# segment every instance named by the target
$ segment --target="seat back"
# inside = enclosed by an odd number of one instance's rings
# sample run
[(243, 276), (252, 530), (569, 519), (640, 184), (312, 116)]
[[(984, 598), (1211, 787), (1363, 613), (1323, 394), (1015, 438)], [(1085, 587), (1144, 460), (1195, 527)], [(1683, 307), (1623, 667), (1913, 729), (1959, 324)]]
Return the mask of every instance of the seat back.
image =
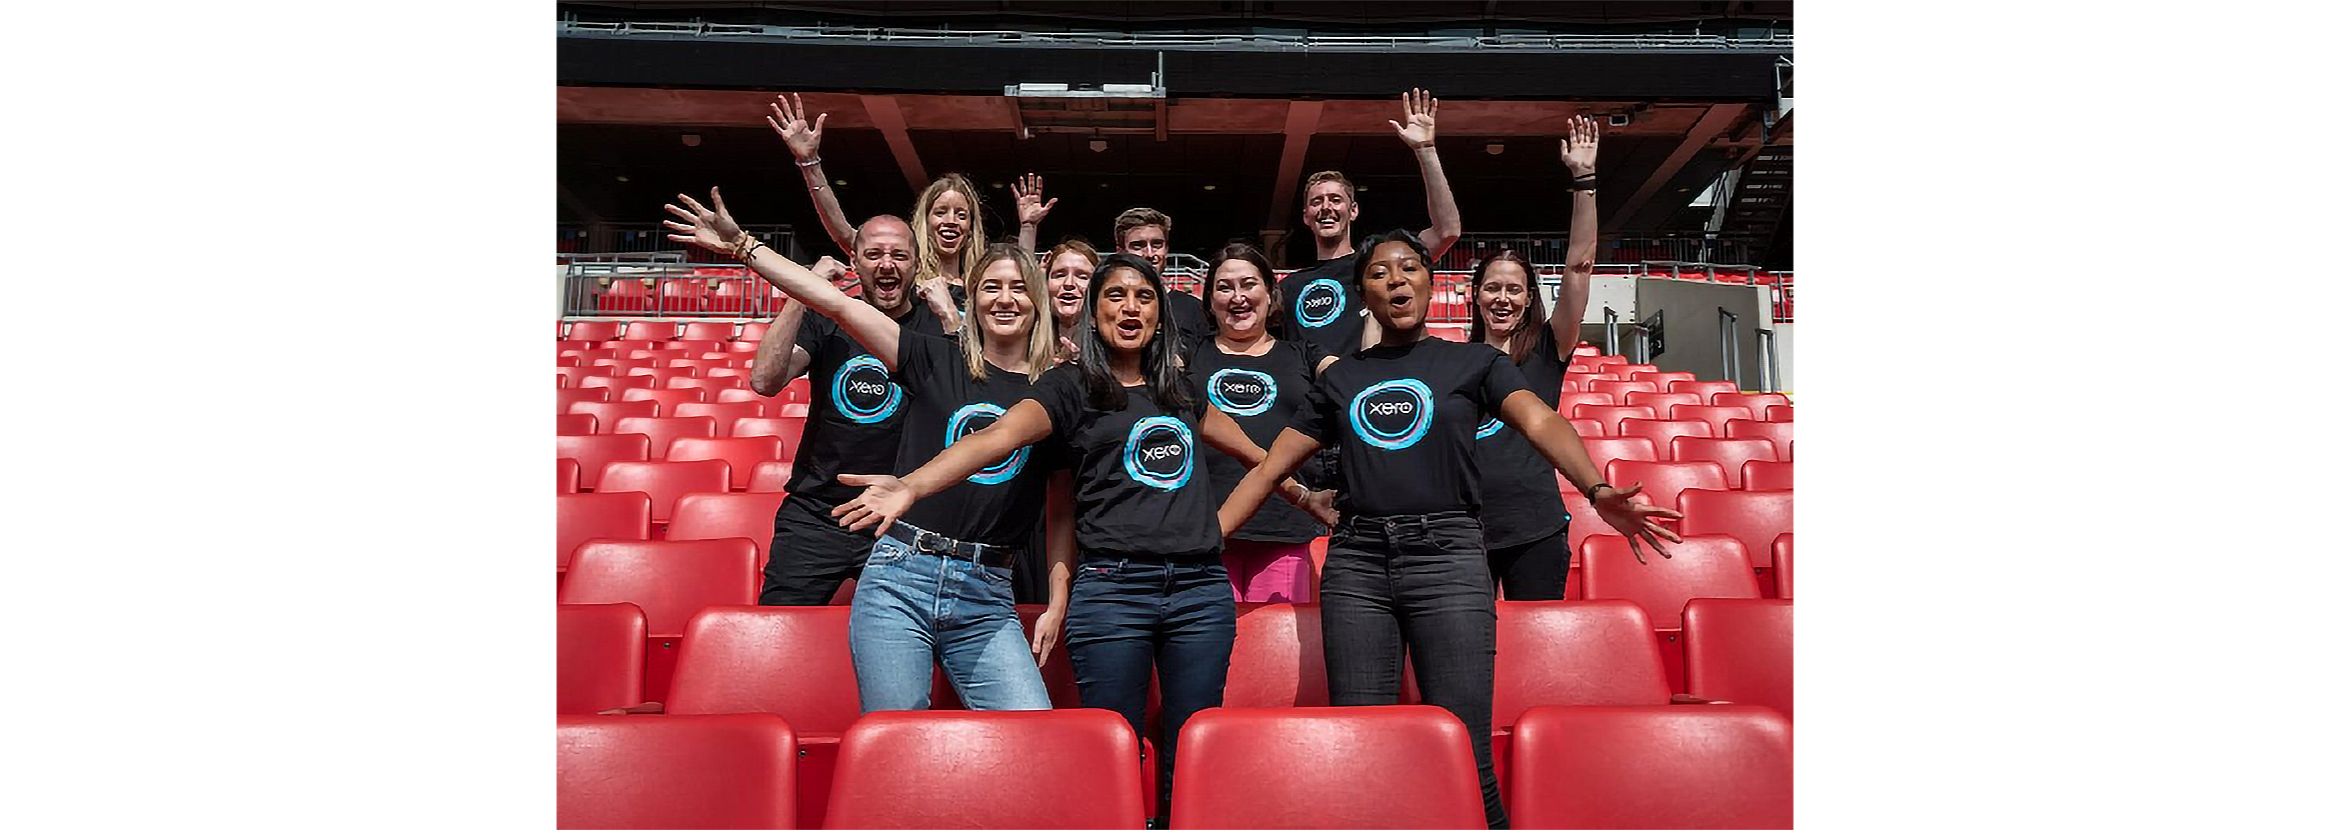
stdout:
[(630, 492), (558, 494), (558, 568), (565, 568), (570, 564), (575, 550), (580, 544), (592, 539), (643, 540), (650, 538), (650, 500), (645, 494)]
[(1745, 464), (1752, 460), (1776, 461), (1776, 449), (1768, 440), (1749, 438), (1707, 438), (1691, 436), (1678, 436), (1673, 439), (1671, 450), (1672, 460), (1682, 462), (1711, 461), (1719, 465), (1732, 487), (1742, 485)]
[(649, 439), (650, 459), (677, 460), (683, 459), (667, 459), (674, 441), (683, 438), (713, 438), (716, 431), (715, 419), (705, 416), (691, 417), (624, 417), (615, 428), (615, 434), (643, 434)]
[(1603, 407), (1619, 405), (1620, 401), (1615, 395), (1600, 392), (1579, 391), (1575, 392), (1562, 392), (1558, 409), (1563, 413), (1573, 413), (1580, 406), (1598, 406)]
[(644, 612), (632, 603), (558, 605), (557, 714), (591, 715), (604, 710), (637, 705), (643, 701), (648, 630)]
[(1685, 665), (1690, 693), (1698, 697), (1768, 707), (1792, 721), (1792, 690), (1793, 612), (1791, 599), (1735, 599), (1697, 598), (1686, 604), (1682, 619), (1685, 642)]
[(1670, 417), (1676, 420), (1704, 420), (1713, 427), (1713, 434), (1719, 436), (1728, 436), (1727, 423), (1734, 420), (1758, 420), (1753, 413), (1743, 407), (1731, 406), (1700, 406), (1678, 405), (1670, 408)]
[(1730, 392), (1734, 393), (1738, 391), (1736, 384), (1729, 381), (1702, 381), (1685, 380), (1670, 382), (1666, 391), (1677, 392), (1689, 392), (1708, 397), (1717, 392)]
[(1622, 420), (1632, 418), (1653, 419), (1657, 414), (1653, 408), (1644, 406), (1598, 406), (1587, 404), (1578, 404), (1573, 407), (1572, 416), (1578, 418), (1590, 418), (1601, 422), (1603, 435), (1612, 436), (1622, 435), (1619, 424)]
[(767, 405), (763, 400), (753, 401), (701, 402), (680, 404), (674, 411), (677, 417), (712, 417), (717, 425), (716, 437), (742, 437), (733, 435), (734, 424), (743, 419), (764, 417)]
[(586, 414), (557, 414), (556, 435), (588, 435), (596, 433), (596, 422), (594, 416)]
[(651, 637), (681, 637), (690, 619), (707, 606), (754, 605), (760, 596), (755, 547), (748, 539), (633, 541), (596, 540), (584, 543), (574, 552), (569, 573), (560, 588), (559, 602), (566, 604), (632, 603), (643, 609)]
[(1793, 492), (1788, 490), (1765, 491), (1687, 490), (1681, 494), (1677, 508), (1685, 515), (1679, 529), (1683, 535), (1722, 534), (1738, 539), (1749, 555), (1751, 564), (1757, 568), (1769, 567), (1769, 551), (1773, 538), (1792, 531)]
[(1777, 461), (1792, 461), (1791, 443), (1794, 436), (1794, 423), (1786, 421), (1766, 421), (1744, 420), (1729, 422), (1726, 435), (1736, 438), (1759, 438), (1770, 440), (1777, 450)]
[(1589, 392), (1607, 394), (1615, 397), (1614, 403), (1632, 403), (1624, 397), (1629, 393), (1651, 393), (1660, 391), (1656, 384), (1648, 381), (1634, 380), (1593, 380), (1588, 385)]
[(1647, 616), (1637, 604), (1627, 600), (1563, 601), (1514, 601), (1498, 603), (1493, 721), (1496, 726), (1511, 725), (1524, 710), (1537, 705), (1605, 705), (1666, 704), (1670, 697), (1662, 655)]
[(1751, 412), (1753, 420), (1766, 421), (1769, 406), (1791, 405), (1791, 401), (1784, 394), (1768, 393), (1714, 392), (1703, 402), (1715, 406), (1733, 406), (1744, 407)]
[(855, 723), (843, 738), (824, 823), (826, 828), (940, 828), (949, 827), (1078, 828), (1141, 827), (1145, 816), (1138, 745), (1133, 729), (1117, 714), (1100, 708), (1026, 711), (900, 711), (872, 713)]
[(1699, 396), (1693, 393), (1657, 392), (1641, 392), (1635, 391), (1625, 395), (1625, 404), (1630, 405), (1650, 406), (1659, 412), (1669, 411), (1669, 407), (1675, 405), (1693, 405), (1705, 403)]
[(1508, 812), (1514, 826), (1534, 828), (1792, 828), (1792, 725), (1766, 707), (1726, 706), (1541, 706), (1522, 715), (1513, 733), (1509, 766), (1513, 782)]
[(748, 437), (766, 435), (778, 436), (782, 442), (780, 460), (789, 461), (796, 460), (796, 452), (802, 442), (806, 419), (802, 417), (778, 417), (774, 418), (744, 418), (734, 424), (733, 437)]
[(607, 390), (608, 396), (605, 400), (624, 400), (623, 393), (631, 389), (650, 389), (656, 384), (656, 378), (634, 372), (652, 370), (633, 370), (627, 374), (604, 376), (589, 376), (581, 378), (575, 388), (586, 389), (602, 388)]
[(556, 391), (558, 415), (569, 414), (573, 406), (583, 403), (598, 403), (607, 401), (611, 396), (611, 390), (602, 388), (558, 388)]
[(1727, 490), (1729, 486), (1727, 477), (1719, 466), (1710, 462), (1652, 462), (1619, 460), (1609, 464), (1606, 470), (1606, 479), (1615, 486), (1627, 488), (1638, 483), (1642, 488), (1639, 496), (1658, 506), (1675, 507), (1684, 490), (1697, 489)]
[(1359, 828), (1364, 827), (1481, 828), (1486, 826), (1479, 782), (1466, 730), (1460, 720), (1434, 706), (1354, 706), (1286, 709), (1207, 709), (1190, 718), (1181, 734), (1175, 762), (1170, 828)]
[(1794, 543), (1794, 534), (1790, 532), (1781, 535), (1774, 539), (1772, 547), (1772, 570), (1779, 598), (1793, 599), (1792, 588), (1793, 581), (1792, 570), (1792, 559)]
[(1667, 543), (1670, 559), (1645, 550), (1646, 564), (1637, 561), (1622, 535), (1594, 535), (1584, 541), (1578, 552), (1583, 560), (1584, 596), (1588, 599), (1627, 599), (1641, 606), (1653, 626), (1666, 631), (1679, 625), (1682, 609), (1690, 599), (1704, 597), (1751, 599), (1760, 597), (1744, 548), (1731, 536), (1684, 536), (1683, 543)]
[(769, 461), (760, 463), (754, 468), (747, 488), (748, 493), (785, 493), (792, 474), (793, 461)]
[(679, 499), (665, 537), (674, 540), (745, 538), (753, 541), (762, 567), (768, 557), (773, 537), (775, 517), (785, 495), (779, 493), (689, 493)]
[(646, 493), (652, 500), (652, 522), (665, 525), (672, 516), (675, 502), (687, 492), (727, 492), (731, 474), (728, 463), (718, 460), (693, 461), (618, 461), (608, 464), (598, 490), (602, 492), (636, 491)]
[(858, 688), (848, 645), (848, 606), (776, 607), (710, 607), (688, 622), (666, 711), (675, 714), (766, 712), (784, 716), (804, 735), (838, 735), (846, 731), (860, 715)]
[(685, 403), (702, 402), (706, 396), (704, 390), (692, 388), (648, 388), (623, 390), (621, 400), (625, 402), (636, 401), (653, 401), (656, 405), (656, 417), (670, 417), (677, 405)]
[[(620, 339), (627, 340), (643, 340), (662, 341), (674, 339), (678, 336), (678, 323), (668, 321), (633, 321), (627, 323)], [(664, 286), (676, 283), (664, 282)]]
[(1236, 617), (1236, 629), (1222, 705), (1227, 708), (1280, 708), (1329, 705), (1326, 670), (1324, 665), (1321, 622), (1318, 603), (1269, 603), (1248, 608)]
[(693, 340), (727, 341), (733, 338), (736, 323), (730, 322), (713, 322), (704, 321), (686, 323), (680, 339)]
[(1596, 419), (1590, 418), (1566, 418), (1568, 422), (1580, 438), (1587, 439), (1601, 437), (1607, 437), (1607, 428)]
[(1755, 460), (1745, 463), (1742, 489), (1758, 491), (1767, 490), (1793, 490), (1795, 486), (1793, 462), (1762, 460)]
[(624, 402), (575, 402), (569, 405), (568, 412), (572, 414), (587, 414), (593, 416), (600, 434), (618, 434), (619, 422), (626, 417), (657, 417), (658, 403), (640, 400)]
[(571, 323), (565, 339), (577, 341), (606, 341), (618, 338), (621, 330), (620, 324), (612, 321), (582, 321)]
[(752, 436), (734, 438), (680, 437), (670, 445), (667, 459), (673, 461), (716, 459), (725, 460), (729, 464), (731, 489), (741, 490), (747, 487), (753, 470), (761, 462), (779, 460), (782, 453), (782, 440), (775, 436)]
[(558, 716), (557, 825), (562, 828), (795, 828), (795, 778), (799, 748), (794, 729), (782, 718), (765, 714), (701, 716)]
[(558, 457), (557, 464), (558, 494), (564, 494), (575, 493), (579, 492), (580, 474), (580, 465), (576, 459), (570, 458)]
[(650, 456), (651, 441), (648, 436), (641, 434), (600, 434), (596, 435), (556, 435), (557, 458), (572, 458), (580, 464), (580, 486), (590, 490), (599, 489), (604, 471), (609, 463), (620, 461), (646, 461)]

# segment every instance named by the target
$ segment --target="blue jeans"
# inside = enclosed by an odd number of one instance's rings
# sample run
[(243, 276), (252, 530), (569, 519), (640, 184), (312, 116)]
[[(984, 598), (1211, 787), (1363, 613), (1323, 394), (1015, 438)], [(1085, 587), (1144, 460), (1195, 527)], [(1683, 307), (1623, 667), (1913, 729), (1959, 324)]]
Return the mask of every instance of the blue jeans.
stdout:
[(972, 710), (1020, 710), (1053, 708), (1013, 603), (1009, 568), (989, 568), (968, 560), (918, 553), (898, 538), (881, 538), (873, 545), (852, 599), (848, 634), (862, 712), (929, 709), (934, 665), (942, 666), (966, 707)]
[(1113, 710), (1124, 716), (1140, 738), (1146, 735), (1145, 721), (1148, 692), (1155, 665), (1162, 696), (1162, 732), (1157, 737), (1159, 815), (1164, 815), (1170, 795), (1174, 757), (1181, 727), (1197, 711), (1221, 705), (1236, 629), (1233, 590), (1222, 561), (1214, 556), (1189, 561), (1088, 552), (1074, 577), (1066, 626), (1066, 642), (1083, 706)]

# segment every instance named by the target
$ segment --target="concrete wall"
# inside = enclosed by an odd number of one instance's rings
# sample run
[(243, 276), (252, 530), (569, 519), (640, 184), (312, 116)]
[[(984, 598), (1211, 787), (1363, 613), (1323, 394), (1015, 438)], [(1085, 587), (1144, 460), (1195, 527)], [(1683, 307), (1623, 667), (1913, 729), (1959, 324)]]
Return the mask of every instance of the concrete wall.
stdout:
[[(1724, 364), (1718, 311), (1726, 308), (1738, 316), (1734, 332), (1741, 389), (1754, 390), (1762, 388), (1762, 367), (1758, 330), (1770, 325), (1767, 289), (1761, 287), (1663, 279), (1643, 279), (1636, 286), (1639, 320), (1663, 311), (1664, 351), (1651, 355), (1650, 362), (1662, 371), (1687, 371), (1702, 380), (1732, 380)], [(1628, 334), (1622, 344), (1624, 354), (1638, 356)]]

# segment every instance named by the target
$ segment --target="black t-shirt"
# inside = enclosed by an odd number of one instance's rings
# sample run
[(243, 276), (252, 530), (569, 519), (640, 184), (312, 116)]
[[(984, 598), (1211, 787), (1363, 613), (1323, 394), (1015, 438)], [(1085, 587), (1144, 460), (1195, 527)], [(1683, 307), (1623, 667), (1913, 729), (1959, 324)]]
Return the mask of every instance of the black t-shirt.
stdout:
[(1294, 271), (1280, 280), (1280, 288), (1284, 302), (1276, 317), (1280, 322), (1277, 332), (1281, 339), (1311, 341), (1326, 354), (1344, 357), (1356, 351), (1361, 343), (1364, 309), (1355, 280), (1356, 254), (1350, 254)]
[[(1264, 356), (1226, 354), (1211, 340), (1199, 344), (1191, 353), (1190, 372), (1195, 392), (1237, 422), (1252, 441), (1267, 449), (1307, 402), (1315, 376), (1314, 368), (1325, 356), (1309, 342), (1274, 341)], [(1260, 542), (1291, 543), (1305, 542), (1326, 533), (1324, 526), (1299, 509), (1278, 498), (1268, 498), (1247, 523), (1232, 534), (1231, 538)], [(1205, 464), (1218, 504), (1228, 497), (1248, 470), (1239, 461), (1219, 452), (1206, 452)]]
[(1214, 555), (1222, 550), (1216, 500), (1208, 476), (1199, 473), (1201, 452), (1213, 452), (1199, 436), (1199, 422), (1208, 404), (1198, 399), (1188, 411), (1161, 411), (1144, 386), (1128, 387), (1122, 408), (1110, 412), (1089, 407), (1082, 371), (1067, 363), (1049, 371), (1040, 379), (1038, 399), (1053, 421), (1053, 442), (1060, 445), (1074, 471), (1077, 541), (1084, 550), (1161, 555), (1173, 557)]
[[(1481, 515), (1488, 544), (1495, 547), (1523, 544), (1557, 532), (1566, 520), (1564, 503), (1553, 466), (1519, 432), (1490, 417), (1477, 428), (1474, 455), (1484, 501)], [(1567, 363), (1558, 358), (1555, 337), (1546, 325), (1525, 361), (1517, 365), (1531, 390), (1555, 412)]]
[[(988, 427), (1019, 401), (1037, 396), (1025, 375), (988, 365), (986, 381), (972, 381), (957, 341), (926, 333), (901, 333), (897, 372), (891, 378), (907, 391), (895, 470), (902, 476), (924, 465), (957, 439)], [(1041, 523), (1044, 486), (1052, 458), (1024, 446), (1000, 462), (914, 504), (903, 518), (918, 527), (964, 541), (1018, 547), (1028, 544), (1030, 530)]]
[(1168, 294), (1162, 308), (1173, 331), (1177, 333), (1178, 354), (1187, 354), (1200, 343), (1214, 339), (1214, 326), (1208, 316), (1205, 305), (1198, 297), (1177, 289), (1170, 284)]
[(1491, 347), (1428, 337), (1403, 346), (1376, 346), (1339, 359), (1316, 382), (1311, 400), (1291, 425), (1307, 436), (1340, 446), (1342, 485), (1338, 507), (1347, 515), (1380, 517), (1478, 509), (1481, 501), (1473, 448), (1478, 425), (1498, 413), (1505, 397), (1527, 387), (1518, 368)]
[[(895, 473), (904, 390), (892, 382), (884, 364), (831, 320), (811, 311), (803, 316), (795, 344), (811, 357), (807, 370), (811, 400), (800, 446), (796, 454), (788, 491), (828, 504), (838, 504), (854, 496), (858, 489), (837, 483), (838, 474), (886, 474)], [(895, 318), (902, 331), (941, 335), (941, 323), (931, 311), (917, 302), (903, 315)]]

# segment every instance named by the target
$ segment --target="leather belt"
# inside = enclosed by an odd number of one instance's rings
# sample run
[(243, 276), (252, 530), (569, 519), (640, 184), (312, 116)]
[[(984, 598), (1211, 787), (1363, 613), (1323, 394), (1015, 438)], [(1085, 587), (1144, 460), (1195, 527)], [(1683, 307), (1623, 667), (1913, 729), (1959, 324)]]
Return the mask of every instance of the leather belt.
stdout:
[(884, 535), (907, 544), (913, 552), (945, 558), (971, 561), (986, 567), (1010, 567), (1017, 552), (1014, 547), (961, 541), (902, 521), (894, 523)]

